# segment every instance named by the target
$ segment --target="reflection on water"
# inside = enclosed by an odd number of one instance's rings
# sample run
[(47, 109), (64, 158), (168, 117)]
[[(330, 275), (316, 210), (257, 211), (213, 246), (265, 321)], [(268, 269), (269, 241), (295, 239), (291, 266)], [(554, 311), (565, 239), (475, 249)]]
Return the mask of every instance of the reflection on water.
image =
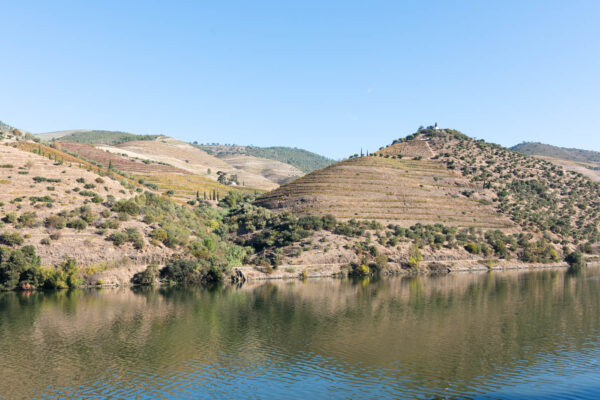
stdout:
[(326, 280), (265, 283), (212, 290), (131, 290), (67, 291), (48, 293), (0, 293), (0, 398), (196, 398), (219, 397), (252, 398), (314, 398), (471, 397), (489, 398), (556, 397), (597, 398), (600, 391), (600, 368), (598, 338), (600, 323), (600, 269), (592, 268), (573, 274), (560, 270), (451, 275), (438, 277), (397, 278), (372, 281)]

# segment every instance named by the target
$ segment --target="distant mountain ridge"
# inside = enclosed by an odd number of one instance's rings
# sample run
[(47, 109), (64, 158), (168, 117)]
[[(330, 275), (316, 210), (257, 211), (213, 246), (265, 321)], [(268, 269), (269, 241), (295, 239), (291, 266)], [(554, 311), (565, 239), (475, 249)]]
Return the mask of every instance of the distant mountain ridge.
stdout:
[[(140, 135), (119, 131), (77, 129), (37, 134), (36, 138), (46, 142), (53, 142), (53, 146), (78, 155), (106, 167), (110, 161), (112, 166), (126, 173), (140, 174), (140, 179), (175, 191), (175, 196), (181, 200), (193, 200), (198, 192), (223, 191), (213, 185), (238, 186), (238, 190), (271, 190), (284, 183), (304, 175), (304, 170), (311, 170), (319, 168), (330, 163), (326, 158), (304, 150), (281, 147), (263, 149), (259, 148), (227, 147), (225, 151), (218, 150), (219, 157), (213, 155), (214, 149), (205, 150), (200, 146), (187, 143), (162, 135)], [(186, 184), (174, 185), (175, 181), (185, 181)], [(302, 170), (295, 165), (302, 165)], [(141, 172), (149, 172), (147, 176)]]
[(268, 159), (277, 161), (294, 166), (301, 171), (307, 173), (315, 170), (324, 168), (334, 163), (335, 161), (321, 155), (302, 149), (281, 146), (263, 147), (234, 145), (208, 144), (204, 145), (200, 144), (198, 147), (210, 154), (220, 158), (226, 157), (232, 155), (244, 155)]
[(600, 163), (600, 152), (573, 148), (567, 148), (550, 145), (537, 142), (524, 142), (510, 148), (511, 150), (530, 155), (544, 156), (579, 162), (596, 163)]
[(36, 136), (43, 140), (52, 141), (66, 141), (85, 144), (93, 144), (116, 145), (135, 140), (154, 140), (161, 135), (139, 135), (127, 132), (117, 131), (95, 130), (67, 130), (65, 131), (61, 131), (38, 134)]
[(0, 121), (0, 131), (11, 131), (15, 128), (7, 124), (2, 121)]

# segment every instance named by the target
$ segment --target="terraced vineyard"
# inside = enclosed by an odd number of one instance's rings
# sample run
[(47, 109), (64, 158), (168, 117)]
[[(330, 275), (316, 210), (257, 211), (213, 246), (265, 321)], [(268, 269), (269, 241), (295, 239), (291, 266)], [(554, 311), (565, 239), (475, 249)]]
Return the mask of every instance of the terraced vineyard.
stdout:
[(372, 219), (384, 222), (394, 223), (407, 227), (417, 223), (426, 224), (442, 223), (446, 225), (490, 229), (514, 230), (515, 226), (509, 219), (498, 213), (482, 199), (468, 198), (463, 192), (471, 195), (472, 185), (458, 174), (447, 169), (442, 163), (432, 160), (413, 160), (370, 156), (350, 159), (304, 176), (260, 197), (256, 203), (274, 209), (290, 209), (301, 214), (323, 215), (331, 214), (340, 219)]

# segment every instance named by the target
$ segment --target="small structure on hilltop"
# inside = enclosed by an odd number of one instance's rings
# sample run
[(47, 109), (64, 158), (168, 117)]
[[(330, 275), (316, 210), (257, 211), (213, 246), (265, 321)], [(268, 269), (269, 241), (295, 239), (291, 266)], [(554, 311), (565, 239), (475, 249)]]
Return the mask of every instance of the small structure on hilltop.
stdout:
[(435, 122), (435, 124), (433, 128), (435, 130), (440, 130), (441, 128), (439, 127), (437, 122)]

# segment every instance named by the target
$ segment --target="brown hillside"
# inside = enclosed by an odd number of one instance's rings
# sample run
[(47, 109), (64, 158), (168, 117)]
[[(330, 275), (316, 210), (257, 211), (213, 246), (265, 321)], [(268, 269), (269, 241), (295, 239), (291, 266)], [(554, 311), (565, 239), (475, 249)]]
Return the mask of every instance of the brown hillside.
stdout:
[(110, 163), (116, 170), (134, 174), (148, 174), (177, 173), (186, 174), (190, 172), (168, 165), (156, 163), (145, 163), (141, 160), (133, 160), (95, 147), (90, 145), (72, 142), (57, 142), (56, 145), (57, 148), (80, 156), (87, 160), (93, 161), (100, 164), (106, 169)]
[(394, 223), (407, 227), (417, 223), (428, 224), (442, 223), (453, 226), (510, 229), (516, 227), (507, 218), (493, 210), (484, 199), (488, 194), (471, 184), (457, 173), (449, 170), (440, 162), (428, 160), (412, 160), (370, 156), (350, 159), (304, 176), (260, 197), (256, 202), (271, 209), (290, 210), (303, 214), (313, 214), (320, 215), (331, 214), (340, 219), (372, 219), (384, 222)]
[(585, 176), (596, 182), (600, 182), (600, 164), (591, 163), (587, 163), (556, 158), (545, 156), (534, 156), (534, 157), (551, 162), (562, 167), (566, 170), (575, 172), (580, 173)]
[(422, 138), (418, 138), (408, 142), (399, 142), (383, 148), (375, 153), (378, 154), (393, 156), (414, 157), (420, 157), (428, 159), (434, 156), (435, 154), (429, 145), (428, 140), (423, 140)]
[[(0, 205), (0, 214), (2, 218), (13, 213), (18, 219), (12, 226), (10, 222), (6, 222), (0, 232), (15, 231), (21, 234), (25, 239), (24, 245), (29, 244), (34, 246), (44, 265), (54, 265), (60, 263), (66, 257), (75, 257), (80, 265), (87, 266), (102, 263), (112, 264), (126, 268), (138, 269), (153, 261), (163, 261), (173, 252), (163, 246), (147, 246), (141, 250), (136, 250), (130, 243), (117, 248), (104, 237), (97, 234), (96, 224), (104, 219), (99, 214), (107, 208), (102, 205), (91, 202), (90, 197), (82, 194), (85, 190), (96, 193), (104, 199), (112, 195), (116, 200), (133, 197), (133, 193), (121, 185), (119, 181), (104, 177), (78, 167), (76, 160), (68, 160), (64, 163), (56, 162), (45, 157), (18, 149), (11, 146), (0, 146)], [(61, 211), (69, 212), (83, 206), (85, 203), (95, 218), (86, 228), (79, 230), (66, 228), (58, 230), (44, 225), (44, 220), (50, 216), (57, 216)], [(147, 235), (151, 230), (148, 225), (136, 219), (132, 219), (120, 223), (119, 231), (128, 228), (135, 228)], [(47, 244), (42, 244), (42, 239), (47, 239), (53, 233), (58, 235)], [(26, 213), (34, 213), (29, 220), (21, 220)], [(85, 184), (94, 186), (94, 188), (84, 189)], [(105, 220), (117, 218), (115, 213)], [(69, 161), (74, 161), (69, 167)], [(116, 270), (111, 273), (117, 274)]]
[(298, 169), (288, 164), (273, 160), (241, 154), (225, 154), (218, 156), (218, 157), (238, 169), (250, 173), (260, 175), (277, 184), (282, 184), (304, 175), (304, 173)]
[[(215, 181), (217, 180), (217, 171), (222, 171), (230, 175), (237, 175), (240, 185), (255, 189), (270, 190), (278, 187), (276, 183), (257, 173), (251, 172), (236, 168), (225, 161), (211, 155), (187, 143), (169, 137), (161, 137), (154, 141), (134, 141), (126, 142), (117, 146), (99, 146), (99, 149), (108, 150), (114, 153), (124, 153), (129, 156), (168, 164), (190, 173), (202, 176)], [(207, 174), (210, 168), (211, 173)]]

